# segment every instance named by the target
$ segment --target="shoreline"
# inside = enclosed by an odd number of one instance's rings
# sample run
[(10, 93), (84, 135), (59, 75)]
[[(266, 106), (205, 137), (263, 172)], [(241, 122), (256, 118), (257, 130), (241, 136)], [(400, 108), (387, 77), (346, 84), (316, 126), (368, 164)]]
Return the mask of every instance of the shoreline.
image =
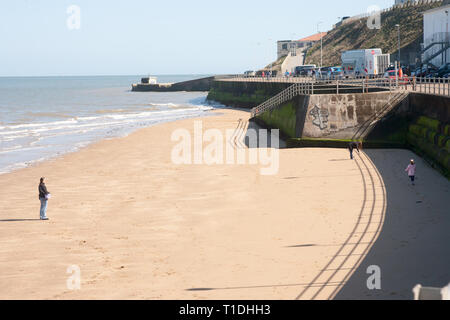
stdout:
[[(7, 187), (0, 195), (0, 239), (4, 245), (0, 250), (0, 299), (297, 299), (326, 299), (343, 296), (353, 299), (378, 296), (392, 298), (391, 293), (395, 288), (396, 298), (409, 299), (411, 289), (403, 276), (399, 281), (383, 285), (383, 290), (374, 293), (361, 286), (368, 278), (355, 282), (354, 278), (365, 274), (366, 256), (382, 267), (389, 261), (397, 263), (385, 269), (383, 276), (390, 279), (406, 266), (395, 257), (401, 253), (403, 261), (410, 263), (416, 252), (424, 252), (433, 244), (433, 254), (445, 252), (450, 222), (446, 214), (449, 183), (417, 159), (421, 172), (420, 182), (414, 190), (403, 184), (401, 159), (413, 157), (411, 152), (404, 150), (371, 150), (356, 162), (348, 160), (348, 151), (340, 149), (280, 149), (280, 167), (277, 175), (261, 176), (259, 165), (174, 165), (170, 157), (175, 142), (171, 142), (171, 134), (178, 129), (185, 129), (192, 133), (196, 119), (201, 119), (204, 129), (236, 129), (240, 120), (247, 121), (249, 112), (222, 108), (219, 115), (179, 120), (137, 130), (126, 137), (100, 141), (81, 150), (38, 165), (0, 176), (0, 184)], [(411, 270), (407, 280), (424, 284), (446, 278), (440, 268), (449, 264), (445, 256), (431, 267), (421, 267), (418, 275)], [(37, 221), (39, 210), (37, 184), (40, 176), (46, 176), (48, 189), (53, 196), (49, 203), (48, 222)], [(75, 265), (81, 269), (81, 290), (69, 290), (67, 269)], [(362, 256), (352, 256), (350, 252), (354, 241), (346, 242), (355, 227), (367, 231), (354, 251)], [(415, 202), (409, 204), (408, 197), (417, 191), (430, 212), (425, 218), (421, 209)], [(363, 213), (387, 218), (376, 224), (358, 218)], [(336, 274), (321, 271), (336, 264), (337, 269), (346, 256), (345, 266)], [(414, 239), (414, 235), (425, 227), (430, 237)], [(387, 190), (385, 207), (377, 204), (378, 199), (383, 199), (383, 188)], [(408, 241), (408, 250), (392, 249), (402, 247), (404, 241)], [(319, 292), (304, 289), (322, 287)], [(354, 266), (352, 273), (345, 270)], [(335, 288), (341, 288), (337, 297)]]
[[(58, 152), (54, 154), (47, 157), (34, 160), (16, 163), (5, 168), (6, 171), (0, 171), (0, 176), (5, 174), (9, 174), (14, 172), (36, 166), (42, 163), (49, 161), (53, 161), (59, 158), (71, 153), (78, 152), (86, 148), (101, 142), (108, 140), (120, 139), (125, 138), (134, 133), (140, 130), (155, 126), (187, 119), (191, 119), (200, 118), (211, 116), (209, 113), (220, 109), (212, 108), (213, 109), (202, 111), (206, 114), (200, 115), (187, 116), (183, 118), (177, 118), (165, 121), (158, 122), (147, 126), (141, 127), (131, 130), (130, 128), (128, 132), (115, 136), (107, 136), (97, 137), (95, 140), (79, 143), (77, 143), (69, 149), (65, 151)], [(80, 143), (80, 146), (76, 145)]]

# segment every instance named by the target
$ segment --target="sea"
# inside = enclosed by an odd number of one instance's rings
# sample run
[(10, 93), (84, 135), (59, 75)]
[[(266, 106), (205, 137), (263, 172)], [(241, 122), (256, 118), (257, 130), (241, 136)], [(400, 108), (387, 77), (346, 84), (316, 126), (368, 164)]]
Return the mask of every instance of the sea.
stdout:
[[(205, 116), (219, 105), (212, 105), (206, 101), (207, 92), (173, 92), (167, 93), (145, 92), (131, 92), (132, 83), (138, 83), (143, 76), (100, 76), (78, 77), (0, 77), (0, 175), (77, 150), (99, 140), (125, 136), (138, 129), (155, 125), (160, 123), (201, 116)], [(159, 83), (172, 83), (205, 77), (209, 75), (167, 75), (157, 77)]]

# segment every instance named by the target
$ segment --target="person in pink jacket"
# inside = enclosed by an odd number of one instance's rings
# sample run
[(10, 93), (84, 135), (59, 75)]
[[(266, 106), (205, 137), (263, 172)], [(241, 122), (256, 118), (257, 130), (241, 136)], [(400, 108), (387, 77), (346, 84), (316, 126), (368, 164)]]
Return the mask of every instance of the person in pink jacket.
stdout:
[(410, 164), (408, 166), (405, 170), (410, 178), (413, 186), (414, 184), (415, 186), (415, 178), (416, 166), (414, 160), (411, 160)]

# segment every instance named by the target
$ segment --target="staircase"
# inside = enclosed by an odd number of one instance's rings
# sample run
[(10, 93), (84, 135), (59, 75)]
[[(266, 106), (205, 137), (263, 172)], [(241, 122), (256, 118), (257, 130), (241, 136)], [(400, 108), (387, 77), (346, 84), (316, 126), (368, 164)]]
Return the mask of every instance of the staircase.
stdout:
[[(432, 45), (438, 44), (442, 44), (443, 46), (440, 50), (430, 56), (429, 56), (425, 59), (423, 59), (423, 64), (427, 64), (427, 63), (440, 55), (445, 52), (450, 48), (450, 44), (448, 43), (433, 43)], [(426, 52), (424, 51), (429, 50), (427, 49), (423, 51)], [(429, 46), (426, 48), (430, 47), (432, 46)]]
[(379, 121), (385, 117), (389, 112), (409, 95), (409, 91), (398, 91), (393, 94), (382, 108), (381, 110), (375, 113), (360, 126), (352, 138), (353, 141), (364, 139), (367, 135)]
[(278, 94), (256, 107), (251, 110), (251, 118), (253, 118), (260, 114), (273, 109), (287, 101), (288, 101), (297, 96), (301, 94), (312, 94), (314, 91), (314, 83), (295, 83)]

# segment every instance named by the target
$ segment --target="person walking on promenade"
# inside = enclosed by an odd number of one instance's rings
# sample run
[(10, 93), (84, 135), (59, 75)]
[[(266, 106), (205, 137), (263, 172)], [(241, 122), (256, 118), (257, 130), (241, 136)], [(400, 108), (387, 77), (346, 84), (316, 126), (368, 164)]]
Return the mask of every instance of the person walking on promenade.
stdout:
[(361, 142), (357, 142), (354, 141), (350, 142), (348, 147), (349, 149), (350, 155), (350, 159), (353, 160), (353, 150), (356, 149), (358, 153), (360, 153), (359, 149), (360, 150), (362, 146), (362, 144)]
[(40, 183), (38, 188), (39, 192), (39, 199), (41, 203), (40, 210), (40, 219), (43, 220), (49, 220), (46, 215), (47, 205), (48, 199), (50, 198), (50, 194), (48, 191), (44, 182), (45, 177), (41, 177), (43, 178), (40, 178)]
[(409, 177), (411, 181), (413, 186), (415, 185), (415, 176), (416, 168), (415, 161), (413, 160), (411, 160), (409, 165), (408, 166), (405, 170), (407, 172)]

